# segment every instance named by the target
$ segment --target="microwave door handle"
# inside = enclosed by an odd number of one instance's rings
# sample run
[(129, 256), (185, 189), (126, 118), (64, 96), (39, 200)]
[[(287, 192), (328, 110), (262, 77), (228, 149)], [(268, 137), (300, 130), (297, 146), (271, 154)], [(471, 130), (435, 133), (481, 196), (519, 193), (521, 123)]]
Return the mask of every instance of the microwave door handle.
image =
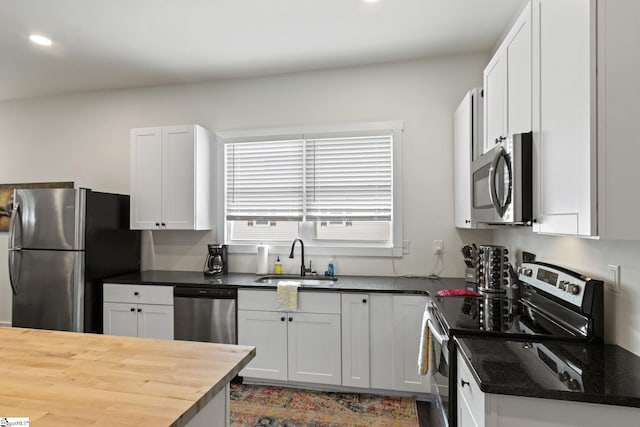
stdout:
[(503, 215), (507, 208), (512, 202), (513, 182), (513, 178), (511, 156), (505, 153), (504, 155), (507, 168), (508, 178), (507, 199), (502, 207)]
[(506, 153), (501, 146), (494, 156), (490, 167), (489, 174), (489, 178), (488, 182), (490, 199), (496, 211), (501, 218), (504, 214), (506, 208), (499, 202), (499, 198), (497, 192), (496, 178), (498, 165), (501, 158), (505, 156)]

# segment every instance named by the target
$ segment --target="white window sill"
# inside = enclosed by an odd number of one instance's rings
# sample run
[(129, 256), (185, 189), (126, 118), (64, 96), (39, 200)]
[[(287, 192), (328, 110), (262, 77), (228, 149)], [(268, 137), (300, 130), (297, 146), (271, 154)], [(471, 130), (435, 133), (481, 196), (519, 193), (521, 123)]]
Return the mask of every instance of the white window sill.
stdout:
[[(402, 257), (402, 247), (397, 248), (351, 247), (338, 247), (316, 246), (305, 243), (304, 247), (305, 255), (338, 256), (355, 256), (378, 257)], [(256, 244), (228, 244), (228, 253), (233, 254), (257, 254)], [(269, 249), (269, 254), (284, 255), (289, 255), (291, 248), (291, 244), (285, 245), (267, 245)], [(298, 253), (299, 249), (296, 249), (296, 254)]]

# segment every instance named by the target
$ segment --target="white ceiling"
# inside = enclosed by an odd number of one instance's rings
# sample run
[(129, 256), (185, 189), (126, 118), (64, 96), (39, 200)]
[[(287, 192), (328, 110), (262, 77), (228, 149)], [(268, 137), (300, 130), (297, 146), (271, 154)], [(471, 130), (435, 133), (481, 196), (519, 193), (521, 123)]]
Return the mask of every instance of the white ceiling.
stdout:
[[(384, 0), (371, 4), (358, 0), (2, 0), (0, 7), (0, 100), (4, 100), (89, 90), (124, 88), (252, 76), (377, 63), (405, 59), (475, 52), (488, 52), (526, 0)], [(53, 46), (46, 48), (32, 44), (28, 39), (29, 33), (37, 33), (53, 38)]]

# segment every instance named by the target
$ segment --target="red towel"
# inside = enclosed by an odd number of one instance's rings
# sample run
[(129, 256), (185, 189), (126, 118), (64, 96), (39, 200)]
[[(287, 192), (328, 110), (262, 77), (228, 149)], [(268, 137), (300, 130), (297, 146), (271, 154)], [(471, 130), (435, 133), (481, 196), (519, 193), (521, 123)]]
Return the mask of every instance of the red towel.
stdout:
[(442, 289), (438, 291), (437, 290), (437, 295), (440, 296), (483, 296), (480, 293), (466, 289)]

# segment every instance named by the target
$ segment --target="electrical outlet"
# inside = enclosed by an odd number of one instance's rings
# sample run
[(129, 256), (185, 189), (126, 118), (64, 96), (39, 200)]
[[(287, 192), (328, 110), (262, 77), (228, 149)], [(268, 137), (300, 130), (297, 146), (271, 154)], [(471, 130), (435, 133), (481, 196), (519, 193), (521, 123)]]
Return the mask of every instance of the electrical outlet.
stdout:
[(403, 240), (402, 253), (405, 254), (409, 254), (410, 252), (410, 248), (411, 244), (409, 240)]
[(441, 255), (443, 252), (443, 240), (434, 240), (433, 243), (433, 253), (437, 255)]
[(620, 265), (613, 265), (609, 264), (608, 267), (609, 279), (607, 283), (610, 291), (616, 293), (620, 291)]

